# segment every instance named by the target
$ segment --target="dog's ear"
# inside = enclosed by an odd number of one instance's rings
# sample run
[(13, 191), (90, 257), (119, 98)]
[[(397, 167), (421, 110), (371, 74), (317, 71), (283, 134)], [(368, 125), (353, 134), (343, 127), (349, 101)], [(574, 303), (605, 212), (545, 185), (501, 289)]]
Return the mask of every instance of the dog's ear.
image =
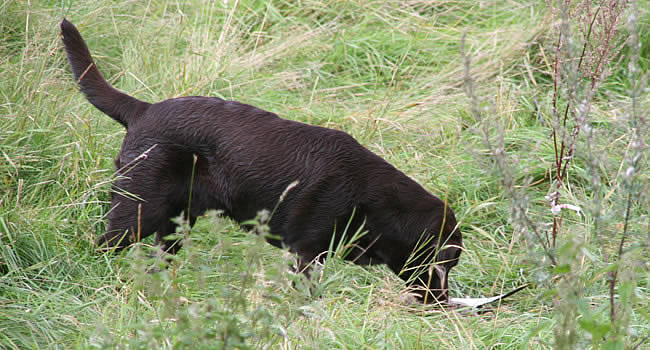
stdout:
[(444, 264), (447, 270), (455, 266), (458, 262), (461, 253), (463, 248), (457, 244), (449, 243), (451, 244), (446, 244), (441, 247), (438, 251), (436, 257), (436, 264)]

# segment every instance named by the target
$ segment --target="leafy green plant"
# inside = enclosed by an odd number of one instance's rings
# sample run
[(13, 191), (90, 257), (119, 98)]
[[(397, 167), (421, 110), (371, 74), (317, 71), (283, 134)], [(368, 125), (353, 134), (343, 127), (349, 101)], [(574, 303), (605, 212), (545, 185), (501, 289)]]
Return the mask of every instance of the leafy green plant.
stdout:
[[(638, 8), (635, 2), (628, 8), (628, 1), (602, 1), (595, 5), (590, 1), (548, 1), (552, 17), (555, 40), (550, 75), (552, 83), (548, 123), (552, 140), (554, 155), (548, 171), (550, 188), (545, 198), (550, 205), (551, 223), (546, 222), (550, 215), (543, 213), (530, 214), (535, 206), (530, 197), (534, 179), (526, 176), (520, 184), (513, 166), (523, 156), (515, 150), (510, 154), (506, 150), (505, 133), (506, 125), (490, 107), (482, 108), (471, 74), (471, 58), (462, 47), (465, 64), (465, 90), (482, 139), (501, 178), (502, 185), (510, 198), (511, 218), (514, 229), (526, 237), (531, 251), (538, 262), (537, 277), (540, 284), (548, 287), (558, 321), (555, 327), (554, 347), (572, 349), (589, 343), (596, 348), (621, 348), (641, 345), (647, 339), (630, 332), (629, 323), (634, 314), (635, 292), (641, 280), (644, 262), (647, 258), (639, 225), (632, 229), (633, 216), (647, 219), (647, 212), (638, 205), (646, 198), (647, 185), (640, 184), (642, 164), (647, 161), (645, 138), (647, 120), (639, 102), (641, 91), (645, 89), (648, 75), (639, 70)], [(621, 171), (610, 173), (607, 162), (598, 152), (610, 139), (607, 130), (600, 130), (591, 109), (601, 87), (623, 58), (619, 55), (624, 45), (628, 45), (630, 54), (627, 58), (629, 87), (621, 107), (625, 111), (621, 127), (622, 133), (617, 135), (624, 143), (625, 154), (619, 162)], [(572, 165), (584, 172), (589, 181), (585, 189), (590, 200), (575, 204), (561, 203), (564, 196), (576, 198), (570, 179)], [(564, 209), (572, 211), (587, 222), (587, 227), (563, 229)], [(596, 281), (607, 285), (609, 297), (595, 303), (591, 288)], [(624, 37), (620, 35), (620, 21), (628, 15), (628, 27)], [(534, 99), (538, 113), (543, 119), (545, 110)], [(625, 280), (618, 280), (619, 273), (625, 270)], [(618, 221), (615, 231), (610, 225), (612, 221)]]

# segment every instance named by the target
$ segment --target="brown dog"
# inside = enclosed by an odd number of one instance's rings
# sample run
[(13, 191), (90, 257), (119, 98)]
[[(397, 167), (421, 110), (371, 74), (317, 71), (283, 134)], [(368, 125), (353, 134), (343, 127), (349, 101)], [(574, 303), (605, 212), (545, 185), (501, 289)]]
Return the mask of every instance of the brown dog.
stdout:
[(244, 104), (212, 97), (182, 97), (151, 104), (127, 95), (111, 87), (98, 70), (81, 35), (71, 23), (64, 19), (61, 23), (62, 38), (74, 76), (90, 103), (125, 127), (127, 132), (115, 164), (119, 177), (114, 183), (107, 232), (98, 239), (98, 245), (119, 249), (156, 232), (156, 241), (166, 252), (175, 253), (180, 247), (180, 242), (163, 240), (176, 231), (176, 225), (170, 219), (182, 214), (188, 216), (191, 224), (207, 209), (219, 209), (239, 223), (254, 218), (261, 209), (275, 209), (268, 223), (273, 238), (267, 238), (275, 246), (286, 246), (298, 255), (302, 267), (323, 256), (332, 241), (337, 245), (347, 231), (347, 238), (361, 227), (368, 232), (357, 241), (347, 258), (359, 264), (386, 264), (403, 279), (416, 288), (425, 302), (444, 301), (448, 295), (447, 275), (456, 264), (462, 249), (462, 238), (452, 211), (445, 203), (378, 156), (365, 148), (344, 132), (283, 119), (272, 113)]

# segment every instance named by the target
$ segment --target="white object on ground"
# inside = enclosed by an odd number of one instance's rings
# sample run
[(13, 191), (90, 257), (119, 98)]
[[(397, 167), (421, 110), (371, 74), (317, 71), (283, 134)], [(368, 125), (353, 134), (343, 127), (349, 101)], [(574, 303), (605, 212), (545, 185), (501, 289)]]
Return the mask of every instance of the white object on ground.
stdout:
[(479, 309), (485, 305), (498, 301), (499, 301), (520, 291), (527, 287), (528, 287), (528, 283), (509, 292), (497, 296), (486, 298), (450, 298), (448, 303), (450, 306), (470, 308), (474, 310)]

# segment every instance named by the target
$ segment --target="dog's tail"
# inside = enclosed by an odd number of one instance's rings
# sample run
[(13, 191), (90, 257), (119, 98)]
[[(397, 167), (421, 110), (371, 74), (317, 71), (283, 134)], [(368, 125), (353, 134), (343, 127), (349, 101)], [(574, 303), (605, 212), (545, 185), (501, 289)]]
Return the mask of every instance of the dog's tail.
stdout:
[(112, 118), (128, 128), (129, 123), (135, 118), (143, 113), (151, 104), (142, 101), (121, 92), (112, 87), (104, 78), (97, 68), (88, 49), (88, 48), (81, 35), (74, 25), (64, 18), (61, 24), (61, 29), (62, 39), (73, 74), (82, 91), (91, 104)]

